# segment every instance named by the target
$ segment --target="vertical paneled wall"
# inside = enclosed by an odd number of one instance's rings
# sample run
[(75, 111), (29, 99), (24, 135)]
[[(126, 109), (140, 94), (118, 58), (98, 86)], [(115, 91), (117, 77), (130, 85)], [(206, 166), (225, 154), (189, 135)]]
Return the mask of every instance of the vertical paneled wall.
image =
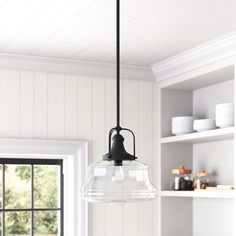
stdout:
[[(110, 79), (38, 72), (7, 70), (0, 69), (0, 137), (15, 137), (48, 139), (77, 139), (89, 141), (90, 162), (101, 160), (102, 156), (107, 150), (107, 141), (109, 129), (115, 125), (115, 79)], [(156, 110), (156, 86), (154, 82), (150, 82), (125, 80), (121, 83), (122, 89), (122, 108), (121, 115), (122, 125), (131, 128), (135, 133), (137, 137), (137, 155), (140, 161), (146, 162), (151, 167), (156, 157), (156, 126), (157, 118)], [(153, 202), (149, 202), (138, 205), (98, 205), (90, 206), (90, 236), (153, 236), (155, 226)], [(130, 151), (132, 146), (130, 137), (127, 134), (127, 149)]]

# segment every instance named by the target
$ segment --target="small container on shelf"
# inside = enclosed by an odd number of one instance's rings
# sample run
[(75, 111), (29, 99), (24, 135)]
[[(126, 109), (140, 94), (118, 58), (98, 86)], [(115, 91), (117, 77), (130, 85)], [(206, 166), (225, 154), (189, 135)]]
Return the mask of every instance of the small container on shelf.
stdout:
[(194, 182), (193, 185), (195, 190), (207, 189), (207, 187), (214, 187), (212, 176), (211, 174), (206, 172), (205, 170), (201, 170), (201, 171), (195, 174)]
[(191, 169), (185, 169), (185, 167), (183, 166), (179, 166), (179, 169), (174, 169), (172, 170), (172, 174), (170, 180), (170, 186), (171, 190), (178, 191), (186, 191), (193, 190), (193, 178)]

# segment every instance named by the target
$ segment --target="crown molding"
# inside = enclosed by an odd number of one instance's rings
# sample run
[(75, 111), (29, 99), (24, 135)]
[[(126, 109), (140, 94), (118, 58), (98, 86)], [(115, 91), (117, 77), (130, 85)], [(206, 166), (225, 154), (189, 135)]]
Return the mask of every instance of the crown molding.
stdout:
[[(84, 76), (115, 78), (116, 76), (115, 64), (104, 63), (100, 63), (85, 61), (68, 59), (64, 59), (49, 57), (43, 57), (23, 55), (11, 54), (6, 54), (0, 53), (0, 68), (7, 69), (25, 70), (34, 71), (51, 72), (55, 73), (76, 74)], [(143, 80), (147, 80), (154, 81), (155, 78), (152, 72), (151, 68), (143, 66), (125, 65), (121, 65), (121, 79)]]
[(212, 65), (216, 63), (220, 63), (224, 61), (224, 63), (232, 63), (236, 55), (236, 32), (231, 33), (224, 36), (208, 42), (192, 49), (176, 55), (172, 57), (155, 64), (151, 66), (152, 70), (157, 81), (161, 81), (173, 78), (191, 71), (197, 70), (206, 66)]
[[(193, 48), (150, 66), (121, 65), (121, 78), (124, 79), (154, 81), (154, 80), (159, 81), (167, 80), (199, 69), (208, 66), (212, 65), (215, 63), (232, 63), (236, 57), (236, 31)], [(115, 64), (107, 63), (99, 63), (91, 61), (85, 61), (69, 59), (48, 57), (44, 57), (13, 54), (6, 54), (0, 53), (0, 67), (6, 69), (12, 69), (37, 71), (57, 73), (74, 74), (96, 77), (115, 78), (116, 76)]]

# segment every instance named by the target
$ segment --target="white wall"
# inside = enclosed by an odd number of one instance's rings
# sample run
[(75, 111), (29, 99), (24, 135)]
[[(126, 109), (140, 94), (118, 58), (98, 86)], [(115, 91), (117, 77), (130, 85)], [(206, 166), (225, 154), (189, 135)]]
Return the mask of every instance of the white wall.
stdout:
[[(73, 139), (88, 140), (90, 145), (90, 161), (99, 161), (107, 150), (108, 133), (109, 129), (115, 125), (115, 80), (111, 79), (88, 77), (65, 74), (59, 74), (0, 69), (0, 137), (44, 138), (55, 139)], [(122, 124), (133, 130), (137, 137), (137, 154), (140, 160), (145, 162), (151, 166), (156, 156), (156, 140), (157, 114), (156, 103), (155, 82), (150, 82), (127, 80), (122, 81)], [(153, 207), (155, 203), (150, 202), (140, 205), (117, 206), (103, 205), (96, 205), (91, 208), (90, 217), (91, 219), (90, 236), (153, 236), (156, 222), (153, 218), (154, 212)], [(127, 138), (129, 149), (131, 146), (130, 139)]]

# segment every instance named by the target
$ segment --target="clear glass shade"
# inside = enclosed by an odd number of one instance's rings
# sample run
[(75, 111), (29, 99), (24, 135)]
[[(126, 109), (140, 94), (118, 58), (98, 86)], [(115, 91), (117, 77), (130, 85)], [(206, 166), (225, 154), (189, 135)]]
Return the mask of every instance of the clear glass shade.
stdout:
[(120, 203), (125, 202), (130, 202), (151, 200), (157, 197), (157, 190), (151, 183), (149, 179), (148, 171), (148, 167), (142, 163), (137, 161), (123, 161), (122, 166), (116, 166), (113, 161), (103, 161), (90, 165), (87, 180), (81, 191), (83, 199), (92, 202), (116, 202)]

